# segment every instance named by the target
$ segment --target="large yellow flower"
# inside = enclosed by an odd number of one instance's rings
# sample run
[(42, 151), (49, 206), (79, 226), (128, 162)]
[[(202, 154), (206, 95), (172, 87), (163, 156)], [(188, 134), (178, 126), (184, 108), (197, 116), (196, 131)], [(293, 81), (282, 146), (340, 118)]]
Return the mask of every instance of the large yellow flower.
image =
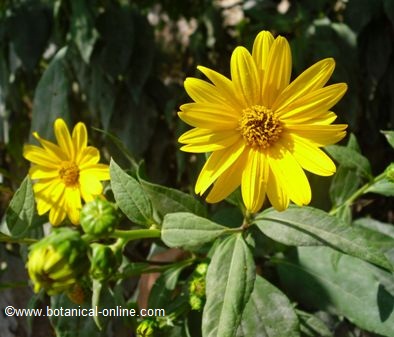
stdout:
[(81, 196), (85, 202), (89, 202), (102, 193), (103, 186), (100, 181), (109, 179), (109, 170), (108, 165), (98, 163), (100, 159), (99, 151), (95, 147), (87, 146), (87, 133), (86, 126), (80, 122), (75, 126), (71, 136), (65, 122), (61, 119), (57, 119), (54, 124), (54, 130), (58, 145), (41, 138), (36, 132), (32, 133), (42, 146), (24, 145), (24, 157), (32, 163), (29, 173), (30, 178), (35, 181), (33, 188), (37, 205), (38, 214), (41, 215), (49, 211), (49, 222), (55, 226), (60, 224), (67, 216), (74, 225), (79, 223), (81, 204)]
[(345, 136), (346, 124), (329, 125), (336, 119), (336, 115), (328, 110), (337, 103), (347, 89), (347, 85), (342, 83), (325, 86), (334, 69), (334, 60), (329, 58), (319, 61), (290, 83), (292, 65), (290, 48), (286, 39), (280, 36), (275, 39), (268, 31), (261, 31), (255, 39), (252, 54), (242, 47), (236, 47), (231, 58), (231, 80), (210, 69), (201, 66), (197, 67), (213, 84), (196, 78), (187, 78), (185, 82), (185, 90), (195, 102), (181, 105), (179, 115), (182, 120), (194, 127), (179, 138), (179, 142), (186, 144), (180, 149), (187, 152), (212, 152), (202, 169), (195, 186), (195, 193), (202, 195), (213, 185), (206, 199), (210, 202), (217, 202), (225, 198), (240, 185), (245, 206), (249, 212), (256, 212), (262, 207), (266, 194), (273, 206), (279, 211), (287, 208), (290, 200), (299, 205), (307, 205), (311, 199), (311, 189), (303, 169), (318, 175), (327, 176), (332, 175), (336, 169), (334, 162), (319, 148), (337, 142)]

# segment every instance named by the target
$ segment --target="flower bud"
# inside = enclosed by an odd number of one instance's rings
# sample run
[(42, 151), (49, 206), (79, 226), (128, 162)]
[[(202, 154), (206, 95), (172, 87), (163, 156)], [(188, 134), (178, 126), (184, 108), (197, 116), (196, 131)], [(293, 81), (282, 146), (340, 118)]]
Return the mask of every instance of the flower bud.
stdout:
[(205, 300), (206, 281), (205, 279), (207, 271), (208, 265), (207, 263), (202, 263), (198, 265), (193, 273), (192, 278), (189, 283), (189, 303), (192, 310), (202, 310)]
[(153, 337), (154, 335), (155, 330), (157, 327), (157, 322), (151, 319), (145, 319), (147, 320), (143, 320), (138, 326), (136, 331), (137, 335), (137, 337)]
[(107, 235), (113, 232), (117, 224), (119, 219), (118, 214), (116, 208), (114, 204), (104, 199), (95, 198), (96, 199), (84, 205), (81, 211), (80, 218), (80, 222), (83, 229), (85, 233), (97, 236)]
[(27, 267), (30, 278), (34, 285), (34, 291), (37, 292), (42, 288), (50, 295), (58, 294), (72, 287), (87, 268), (89, 263), (87, 256), (87, 245), (78, 232), (69, 228), (60, 228), (53, 231), (49, 236), (45, 237), (30, 247), (30, 251), (28, 257)]
[(97, 280), (102, 281), (109, 279), (117, 270), (119, 265), (118, 260), (114, 252), (109, 246), (102, 244), (97, 243), (93, 243), (91, 246), (91, 263), (90, 274), (92, 278)]

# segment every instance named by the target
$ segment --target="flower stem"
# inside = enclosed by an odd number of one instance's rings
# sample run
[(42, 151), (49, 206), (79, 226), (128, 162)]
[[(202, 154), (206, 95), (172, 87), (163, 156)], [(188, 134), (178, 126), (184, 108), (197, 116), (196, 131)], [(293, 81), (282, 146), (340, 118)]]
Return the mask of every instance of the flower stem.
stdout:
[(112, 238), (121, 238), (127, 241), (129, 241), (146, 238), (159, 238), (161, 235), (161, 231), (158, 229), (139, 229), (135, 230), (115, 230), (111, 235)]
[(330, 215), (334, 215), (344, 206), (351, 206), (355, 200), (365, 193), (370, 187), (380, 180), (381, 180), (386, 176), (386, 172), (383, 172), (367, 183), (361, 187), (350, 196), (344, 203), (333, 208), (331, 210), (329, 213)]

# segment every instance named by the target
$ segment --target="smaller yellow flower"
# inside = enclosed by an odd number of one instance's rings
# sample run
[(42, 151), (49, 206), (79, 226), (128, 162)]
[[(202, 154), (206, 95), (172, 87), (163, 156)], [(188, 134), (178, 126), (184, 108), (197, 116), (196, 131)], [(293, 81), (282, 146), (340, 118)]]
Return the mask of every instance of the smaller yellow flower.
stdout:
[(101, 181), (109, 180), (109, 166), (104, 164), (99, 164), (100, 156), (98, 149), (87, 145), (87, 132), (85, 124), (79, 122), (74, 128), (71, 136), (64, 119), (57, 119), (54, 124), (54, 130), (58, 145), (40, 137), (36, 131), (32, 135), (39, 141), (42, 147), (31, 145), (25, 145), (23, 156), (32, 163), (29, 173), (30, 178), (35, 181), (33, 188), (37, 205), (37, 210), (39, 215), (49, 212), (49, 220), (52, 225), (59, 225), (67, 216), (73, 224), (79, 224), (81, 205), (81, 197), (86, 202), (92, 201), (96, 196), (101, 194), (103, 189)]

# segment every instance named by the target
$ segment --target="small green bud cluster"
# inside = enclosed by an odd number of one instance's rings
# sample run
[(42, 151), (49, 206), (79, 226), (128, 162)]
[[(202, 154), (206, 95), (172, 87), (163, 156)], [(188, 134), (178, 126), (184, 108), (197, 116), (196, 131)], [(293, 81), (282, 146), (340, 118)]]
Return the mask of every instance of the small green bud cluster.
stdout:
[(205, 301), (206, 280), (205, 279), (207, 271), (208, 265), (207, 263), (200, 263), (196, 268), (189, 283), (189, 295), (190, 293), (189, 302), (192, 310), (196, 310), (199, 311), (203, 308)]
[(136, 331), (137, 335), (137, 337), (153, 337), (156, 329), (157, 329), (158, 326), (156, 321), (152, 319), (145, 319), (139, 324)]
[(115, 205), (112, 203), (104, 199), (96, 198), (96, 199), (84, 205), (81, 211), (80, 218), (81, 227), (82, 227), (85, 233), (96, 236), (105, 236), (111, 234), (115, 229), (117, 225), (119, 220), (119, 216)]
[(87, 244), (81, 237), (79, 232), (70, 228), (60, 228), (54, 230), (49, 236), (45, 237), (30, 247), (30, 251), (28, 255), (27, 268), (30, 278), (34, 285), (34, 291), (37, 292), (42, 288), (50, 295), (58, 294), (72, 287), (88, 268), (89, 262), (87, 254), (88, 248)]

